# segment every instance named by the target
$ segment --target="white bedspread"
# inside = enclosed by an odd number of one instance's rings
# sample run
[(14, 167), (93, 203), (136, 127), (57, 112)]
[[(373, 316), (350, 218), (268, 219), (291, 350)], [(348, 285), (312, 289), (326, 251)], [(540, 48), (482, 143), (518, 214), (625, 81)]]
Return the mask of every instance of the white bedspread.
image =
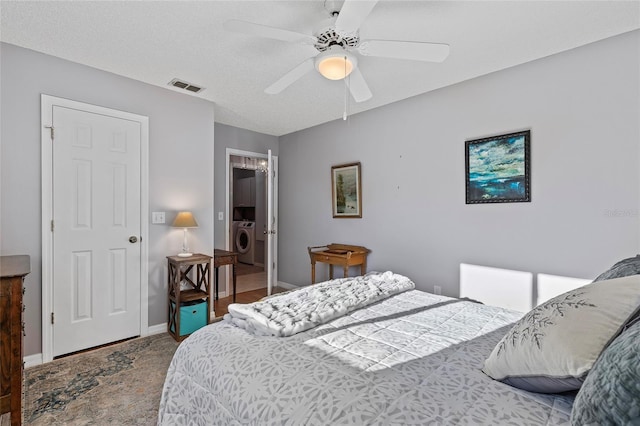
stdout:
[(250, 304), (230, 304), (224, 319), (256, 335), (287, 337), (312, 328), (360, 308), (379, 301), (395, 294), (415, 288), (415, 284), (407, 277), (389, 271), (382, 273), (370, 273), (360, 277), (337, 279), (303, 288), (297, 291), (273, 297)]
[(253, 335), (225, 321), (202, 328), (181, 343), (168, 370), (159, 410), (158, 425), (519, 425), (553, 425), (568, 424), (573, 398), (569, 396), (537, 394), (516, 389), (490, 378), (481, 372), (483, 362), (500, 339), (522, 315), (507, 310), (411, 290), (356, 310), (322, 325), (286, 338)]

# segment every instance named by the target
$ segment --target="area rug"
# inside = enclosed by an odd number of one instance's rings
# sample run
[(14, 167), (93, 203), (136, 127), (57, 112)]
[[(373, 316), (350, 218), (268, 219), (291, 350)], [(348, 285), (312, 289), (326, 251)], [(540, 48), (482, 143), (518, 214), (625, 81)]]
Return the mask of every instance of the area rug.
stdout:
[(25, 424), (36, 425), (64, 424), (69, 425), (155, 425), (162, 388), (169, 364), (178, 345), (167, 333), (134, 339), (99, 349), (67, 357), (25, 370), (25, 387), (24, 418)]

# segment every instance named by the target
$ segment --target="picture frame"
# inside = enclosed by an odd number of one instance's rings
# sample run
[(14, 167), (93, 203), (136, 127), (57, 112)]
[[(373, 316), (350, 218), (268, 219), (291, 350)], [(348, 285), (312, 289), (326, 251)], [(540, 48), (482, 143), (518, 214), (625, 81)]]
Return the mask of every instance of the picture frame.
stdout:
[(531, 202), (530, 187), (530, 129), (518, 132), (505, 134), (465, 141), (465, 166), (466, 204), (494, 203)]
[(333, 218), (362, 218), (362, 196), (361, 173), (361, 166), (360, 162), (355, 162), (346, 164), (332, 166), (331, 171), (332, 197), (332, 206)]

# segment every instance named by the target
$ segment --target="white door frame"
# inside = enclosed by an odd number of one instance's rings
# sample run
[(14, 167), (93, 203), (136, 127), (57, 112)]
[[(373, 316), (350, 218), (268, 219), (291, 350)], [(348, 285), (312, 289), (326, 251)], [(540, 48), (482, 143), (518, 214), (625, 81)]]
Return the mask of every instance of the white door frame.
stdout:
[[(244, 157), (268, 159), (268, 154), (241, 150), (230, 148), (226, 148), (225, 171), (225, 214), (226, 218), (225, 225), (225, 249), (229, 251), (233, 251), (233, 239), (231, 235), (232, 229), (232, 210), (230, 202), (231, 194), (231, 156), (239, 156)], [(277, 207), (278, 201), (278, 185), (274, 184), (274, 207), (275, 227), (277, 230), (278, 218), (278, 211)], [(220, 297), (227, 297), (231, 294), (230, 290), (231, 286), (231, 274), (226, 274), (224, 293), (221, 292)], [(278, 263), (277, 256), (278, 249), (274, 249), (273, 258), (276, 268), (273, 273), (275, 283), (278, 283), (277, 267)], [(277, 174), (278, 168), (278, 156), (272, 156), (274, 165), (274, 169)], [(276, 236), (276, 248), (277, 246), (277, 234)]]
[(141, 131), (141, 144), (140, 171), (141, 175), (140, 210), (141, 237), (140, 276), (141, 291), (140, 298), (140, 336), (148, 335), (148, 202), (148, 167), (149, 117), (47, 95), (41, 93), (41, 168), (42, 190), (42, 362), (48, 362), (53, 360), (53, 327), (51, 323), (51, 312), (53, 312), (53, 242), (51, 226), (53, 211), (53, 184), (52, 180), (53, 166), (53, 157), (51, 136), (52, 114), (53, 105), (134, 121), (140, 123)]

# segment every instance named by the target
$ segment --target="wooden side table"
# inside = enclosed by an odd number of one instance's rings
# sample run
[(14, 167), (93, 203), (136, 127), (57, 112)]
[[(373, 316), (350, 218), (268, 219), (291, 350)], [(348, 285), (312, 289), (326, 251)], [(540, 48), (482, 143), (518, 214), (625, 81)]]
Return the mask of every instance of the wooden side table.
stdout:
[(233, 289), (233, 301), (235, 304), (236, 296), (236, 268), (238, 261), (238, 253), (218, 249), (214, 249), (214, 254), (215, 280), (215, 300), (218, 300), (218, 267), (226, 265), (232, 265)]
[(367, 256), (370, 250), (361, 246), (338, 244), (333, 243), (325, 246), (308, 247), (311, 263), (311, 284), (315, 283), (315, 266), (316, 262), (329, 263), (329, 277), (333, 280), (333, 265), (340, 265), (343, 267), (344, 277), (348, 277), (348, 267), (353, 266), (360, 265), (361, 269), (361, 275), (366, 274), (366, 262)]
[(30, 271), (30, 257), (26, 255), (0, 256), (0, 392), (0, 414), (10, 412), (11, 426), (22, 425), (22, 396), (23, 374), (23, 344), (24, 324), (22, 318), (23, 308), (24, 278)]
[[(204, 254), (194, 254), (189, 257), (167, 256), (168, 262), (168, 310), (169, 314), (168, 331), (176, 341), (184, 340), (188, 335), (180, 336), (180, 309), (183, 303), (198, 300), (206, 300), (206, 323), (209, 324), (211, 320), (210, 315), (210, 299), (211, 263), (212, 257)], [(195, 281), (190, 278), (189, 274), (195, 266), (196, 270)], [(181, 289), (181, 283), (186, 283), (189, 289)]]

